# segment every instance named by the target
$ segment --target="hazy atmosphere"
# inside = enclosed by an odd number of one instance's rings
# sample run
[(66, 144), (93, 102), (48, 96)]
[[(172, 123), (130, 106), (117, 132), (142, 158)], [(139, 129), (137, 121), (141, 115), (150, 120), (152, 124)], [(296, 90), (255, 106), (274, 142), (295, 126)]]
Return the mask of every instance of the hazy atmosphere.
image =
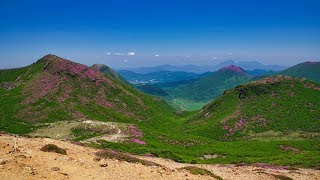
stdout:
[(181, 65), (189, 64), (206, 65), (214, 65), (225, 60), (246, 61), (257, 61), (267, 64), (291, 65), (308, 60), (319, 60), (320, 56), (320, 2), (316, 0), (303, 0), (233, 1), (229, 0), (223, 1), (170, 1), (166, 0), (160, 1), (149, 0), (133, 1), (116, 0), (91, 2), (87, 1), (54, 1), (34, 0), (28, 1), (10, 0), (1, 0), (0, 5), (0, 15), (1, 19), (0, 32), (0, 68), (17, 67), (27, 65), (46, 54), (57, 54), (68, 59), (77, 59), (78, 62), (90, 65), (94, 63), (103, 63), (115, 68), (150, 66), (162, 64)]
[(101, 180), (109, 179), (194, 180), (320, 180), (320, 0), (103, 0), (54, 0), (0, 0), (0, 180), (25, 179), (86, 180), (90, 179)]

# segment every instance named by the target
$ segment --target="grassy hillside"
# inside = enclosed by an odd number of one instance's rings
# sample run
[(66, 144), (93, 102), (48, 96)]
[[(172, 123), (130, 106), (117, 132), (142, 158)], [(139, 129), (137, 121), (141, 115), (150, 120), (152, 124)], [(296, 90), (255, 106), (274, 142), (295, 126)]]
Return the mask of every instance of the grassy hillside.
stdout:
[(152, 95), (159, 96), (165, 96), (169, 95), (156, 84), (136, 84), (133, 86), (142, 92)]
[(285, 70), (280, 72), (279, 74), (284, 75), (300, 78), (305, 78), (316, 82), (320, 82), (320, 62), (304, 62), (291, 67)]
[[(32, 65), (17, 69), (0, 71), (0, 130), (12, 133), (71, 140), (94, 147), (112, 149), (119, 151), (140, 154), (145, 154), (169, 158), (179, 162), (198, 163), (266, 163), (274, 165), (317, 167), (320, 160), (319, 131), (319, 96), (319, 85), (310, 81), (283, 77), (274, 77), (242, 85), (228, 91), (223, 95), (209, 104), (199, 112), (174, 112), (163, 100), (147, 95), (136, 90), (132, 87), (96, 70), (80, 64), (51, 55), (47, 55)], [(230, 71), (220, 70), (226, 75)]]
[(190, 83), (184, 84), (181, 85), (172, 89), (164, 89), (170, 96), (172, 98), (177, 99), (175, 98), (191, 100), (199, 102), (207, 102), (221, 95), (224, 91), (228, 89), (249, 81), (251, 79), (246, 72), (242, 69), (238, 67), (232, 66), (228, 66), (208, 75), (201, 78), (195, 81), (191, 81)]
[(320, 85), (310, 81), (283, 76), (275, 76), (241, 85), (226, 92), (222, 96), (205, 106), (203, 110), (192, 120), (188, 123), (196, 127), (192, 131), (199, 135), (225, 141), (262, 137), (279, 136), (288, 136), (298, 134), (309, 136), (319, 136), (320, 128)]
[(35, 128), (35, 124), (60, 121), (84, 119), (90, 119), (104, 121), (124, 122), (129, 123), (144, 121), (154, 122), (159, 120), (171, 113), (171, 110), (167, 104), (160, 99), (148, 96), (123, 83), (96, 70), (80, 64), (51, 55), (47, 55), (35, 63), (29, 66), (17, 69), (7, 70), (0, 72), (1, 98), (0, 130), (16, 133), (25, 133), (30, 132)]

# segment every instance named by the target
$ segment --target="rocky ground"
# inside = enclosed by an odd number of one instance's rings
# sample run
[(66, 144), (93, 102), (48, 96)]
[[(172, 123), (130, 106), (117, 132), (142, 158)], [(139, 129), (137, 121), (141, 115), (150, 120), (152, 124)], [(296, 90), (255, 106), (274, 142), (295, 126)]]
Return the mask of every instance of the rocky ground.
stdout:
[[(98, 159), (95, 153), (100, 150), (81, 146), (67, 142), (45, 138), (28, 138), (4, 134), (0, 134), (0, 179), (15, 179), (84, 179), (214, 179), (212, 176), (196, 175), (180, 168), (192, 165), (179, 163), (170, 160), (153, 157), (147, 157), (135, 156), (141, 159), (154, 162), (163, 166), (161, 167), (146, 166), (139, 163), (132, 163), (120, 161), (116, 159)], [(247, 166), (225, 165), (208, 165), (192, 164), (195, 166), (206, 169), (223, 179), (278, 179), (282, 178), (303, 179), (320, 179), (320, 171), (311, 169), (297, 169), (287, 170), (265, 166)], [(45, 144), (54, 144), (66, 150), (67, 155), (64, 155), (52, 152), (44, 152), (40, 150)]]

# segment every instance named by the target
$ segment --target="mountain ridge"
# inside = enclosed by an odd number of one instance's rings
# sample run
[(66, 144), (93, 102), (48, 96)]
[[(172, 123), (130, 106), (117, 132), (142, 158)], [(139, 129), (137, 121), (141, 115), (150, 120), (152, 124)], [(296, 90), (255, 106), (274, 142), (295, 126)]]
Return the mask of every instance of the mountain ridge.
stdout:
[(300, 63), (291, 67), (288, 68), (278, 73), (279, 74), (295, 77), (300, 78), (308, 78), (306, 79), (312, 80), (316, 82), (320, 82), (320, 61), (305, 61), (307, 62)]
[(247, 82), (251, 79), (249, 76), (242, 68), (234, 66), (228, 66), (216, 71), (211, 73), (203, 77), (182, 85), (175, 87), (172, 89), (164, 89), (168, 94), (172, 94), (172, 98), (177, 98), (188, 99), (196, 101), (209, 101), (219, 96), (226, 90), (242, 83)]
[(108, 66), (103, 64), (95, 64), (91, 66), (94, 69), (99, 70), (99, 71), (112, 77), (113, 78), (114, 78), (124, 83), (129, 84), (129, 82), (125, 79), (118, 73)]
[(30, 124), (21, 131), (31, 131), (30, 127), (35, 123), (60, 121), (74, 119), (88, 119), (116, 121), (125, 122), (146, 121), (150, 120), (155, 113), (161, 110), (164, 114), (171, 113), (171, 109), (163, 100), (143, 94), (130, 86), (106, 75), (99, 71), (84, 65), (67, 60), (54, 55), (47, 55), (31, 65), (18, 69), (9, 70), (1, 72), (0, 84), (1, 97), (2, 102), (1, 107), (4, 111), (1, 112), (1, 129), (5, 128), (10, 131), (14, 131), (16, 127), (23, 127), (23, 123)]
[(179, 66), (169, 65), (170, 64), (161, 65), (150, 67), (144, 67), (130, 68), (118, 69), (121, 70), (128, 70), (137, 73), (143, 74), (162, 71), (179, 71), (190, 72), (200, 74), (207, 72), (213, 72), (222, 68), (226, 66), (232, 66), (230, 65), (238, 66), (246, 70), (262, 69), (267, 70), (279, 71), (283, 70), (287, 68), (287, 66), (277, 65), (265, 65), (259, 62), (255, 61), (242, 61), (236, 62), (232, 60), (227, 60), (215, 65), (200, 66), (191, 64)]
[[(320, 112), (320, 98), (320, 85), (311, 81), (284, 76), (273, 76), (264, 79), (247, 83), (228, 90), (220, 97), (206, 105), (199, 113), (192, 123), (198, 126), (200, 123), (203, 129), (197, 131), (208, 134), (210, 130), (212, 137), (224, 140), (231, 140), (244, 138), (248, 138), (257, 134), (262, 134), (269, 131), (278, 132), (283, 134), (296, 131), (308, 132), (310, 133), (319, 132), (320, 125), (318, 121), (320, 117), (316, 112)], [(303, 123), (299, 120), (303, 118)]]

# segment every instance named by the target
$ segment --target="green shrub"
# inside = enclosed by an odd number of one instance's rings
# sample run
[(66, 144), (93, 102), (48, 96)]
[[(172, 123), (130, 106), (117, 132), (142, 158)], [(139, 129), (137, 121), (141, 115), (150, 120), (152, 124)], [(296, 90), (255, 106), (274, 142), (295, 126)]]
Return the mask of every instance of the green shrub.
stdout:
[(67, 154), (65, 149), (60, 148), (57, 146), (53, 144), (47, 144), (40, 149), (40, 150), (46, 152), (53, 152), (65, 155)]
[(116, 159), (120, 161), (124, 161), (132, 163), (140, 163), (147, 166), (155, 166), (162, 167), (162, 166), (158, 164), (153, 162), (140, 159), (135, 157), (128, 154), (117, 152), (113, 150), (104, 150), (96, 153), (97, 156), (103, 158), (112, 158)]
[(219, 176), (214, 174), (206, 169), (201, 168), (194, 166), (187, 166), (179, 169), (184, 169), (188, 171), (192, 174), (197, 175), (207, 175), (219, 180), (221, 180), (223, 179)]

